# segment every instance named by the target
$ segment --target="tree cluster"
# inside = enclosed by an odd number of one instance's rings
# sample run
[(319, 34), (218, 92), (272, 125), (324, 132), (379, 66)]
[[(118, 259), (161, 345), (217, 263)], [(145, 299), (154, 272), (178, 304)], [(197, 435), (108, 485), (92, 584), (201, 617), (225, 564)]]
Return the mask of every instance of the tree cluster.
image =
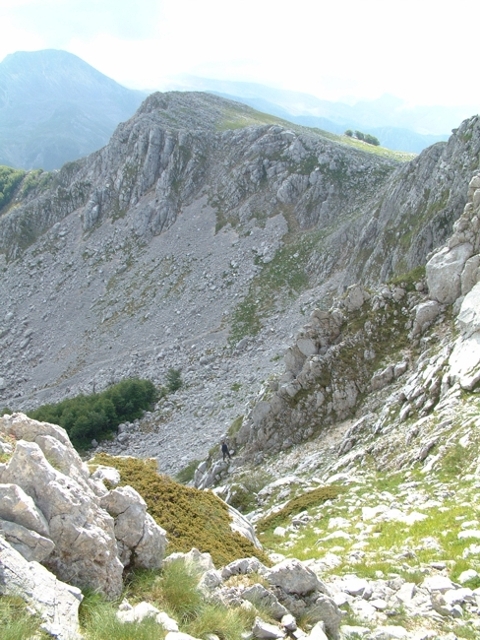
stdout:
[(380, 141), (376, 137), (370, 134), (366, 134), (362, 132), (357, 130), (354, 132), (348, 128), (345, 132), (346, 136), (355, 138), (362, 141), (375, 146), (380, 146)]
[(28, 413), (31, 418), (59, 425), (66, 430), (74, 446), (78, 449), (84, 449), (90, 447), (92, 439), (102, 440), (116, 429), (120, 423), (137, 419), (154, 404), (158, 397), (158, 390), (150, 380), (130, 379), (121, 382), (108, 388), (104, 392), (78, 396), (55, 404), (48, 404)]

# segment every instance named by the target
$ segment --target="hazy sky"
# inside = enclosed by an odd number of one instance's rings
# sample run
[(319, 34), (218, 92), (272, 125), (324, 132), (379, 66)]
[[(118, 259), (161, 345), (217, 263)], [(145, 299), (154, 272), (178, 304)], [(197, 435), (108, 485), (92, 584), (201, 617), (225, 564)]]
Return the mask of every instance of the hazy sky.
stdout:
[(386, 93), (394, 94), (414, 104), (470, 105), (480, 112), (480, 94), (478, 78), (480, 2), (471, 0), (443, 1), (421, 0), (397, 2), (381, 0), (296, 0), (283, 3), (277, 0), (75, 0), (0, 0), (0, 60), (14, 51), (51, 48), (64, 49), (77, 55), (102, 72), (128, 87), (152, 90), (168, 88), (169, 77), (185, 73), (212, 78), (258, 82), (272, 86), (310, 93), (324, 99), (355, 98), (374, 98)]

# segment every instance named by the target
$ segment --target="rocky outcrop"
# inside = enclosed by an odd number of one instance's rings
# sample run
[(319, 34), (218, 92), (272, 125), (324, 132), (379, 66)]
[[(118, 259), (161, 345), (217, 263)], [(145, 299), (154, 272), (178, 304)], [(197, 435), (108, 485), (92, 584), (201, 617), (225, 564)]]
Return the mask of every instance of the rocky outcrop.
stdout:
[(90, 472), (71, 445), (65, 431), (57, 426), (34, 421), (22, 414), (0, 417), (0, 440), (12, 446), (8, 461), (0, 464), (0, 521), (4, 538), (27, 561), (37, 560), (45, 566), (44, 575), (50, 575), (50, 581), (60, 580), (76, 587), (86, 587), (100, 591), (110, 598), (118, 596), (123, 588), (122, 576), (125, 567), (159, 568), (162, 562), (166, 545), (166, 534), (146, 512), (145, 501), (129, 486), (108, 491), (100, 480), (90, 480)]
[(42, 618), (42, 627), (50, 634), (59, 640), (80, 640), (78, 620), (78, 609), (83, 597), (79, 589), (60, 581), (44, 567), (36, 562), (25, 559), (22, 554), (15, 550), (0, 536), (0, 595), (19, 596)]
[[(247, 459), (261, 461), (263, 452), (274, 453), (308, 439), (325, 427), (353, 415), (365, 394), (380, 391), (400, 379), (404, 380), (380, 412), (372, 429), (378, 434), (391, 419), (392, 411), (398, 412), (400, 421), (412, 415), (427, 415), (449, 390), (457, 384), (463, 389), (472, 390), (480, 380), (480, 324), (477, 311), (479, 264), (480, 175), (475, 175), (469, 182), (466, 206), (447, 245), (433, 254), (426, 265), (426, 283), (419, 282), (416, 290), (407, 292), (407, 286), (389, 285), (372, 294), (359, 285), (352, 285), (329, 311), (315, 310), (284, 356), (286, 372), (275, 381), (270, 381), (246, 416), (234, 439), (234, 448), (243, 452), (238, 464)], [(447, 304), (453, 304), (460, 335), (453, 343), (447, 339), (444, 346), (428, 357), (420, 355), (413, 367), (408, 351), (411, 344), (419, 344), (419, 339), (427, 329), (444, 318)], [(215, 461), (210, 468), (199, 467), (195, 480), (201, 487), (216, 484), (226, 477), (226, 469), (217, 468)], [(345, 452), (354, 445), (355, 423), (346, 435), (340, 451)], [(378, 367), (378, 354), (386, 351), (394, 355), (390, 364)]]

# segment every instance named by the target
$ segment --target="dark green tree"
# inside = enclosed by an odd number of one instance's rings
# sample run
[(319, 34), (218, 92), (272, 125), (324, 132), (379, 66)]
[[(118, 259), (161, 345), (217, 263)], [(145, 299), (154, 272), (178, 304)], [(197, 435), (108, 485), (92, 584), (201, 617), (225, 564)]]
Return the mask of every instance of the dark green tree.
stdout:
[(174, 392), (182, 387), (183, 383), (181, 376), (181, 371), (178, 369), (170, 368), (167, 372), (166, 376), (167, 386), (168, 391), (173, 393)]

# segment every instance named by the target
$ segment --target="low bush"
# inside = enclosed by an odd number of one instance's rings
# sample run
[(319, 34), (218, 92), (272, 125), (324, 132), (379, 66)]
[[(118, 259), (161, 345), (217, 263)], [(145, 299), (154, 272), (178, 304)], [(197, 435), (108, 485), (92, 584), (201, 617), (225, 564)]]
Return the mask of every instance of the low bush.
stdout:
[(166, 385), (169, 392), (173, 393), (182, 387), (183, 383), (180, 369), (170, 368), (167, 372), (166, 377), (167, 385)]
[(82, 395), (54, 404), (44, 405), (35, 410), (27, 413), (30, 417), (36, 420), (48, 422), (62, 426), (68, 433), (73, 445), (79, 449), (84, 449), (90, 446), (92, 439), (100, 440), (105, 438), (123, 422), (135, 420), (156, 401), (158, 395), (156, 387), (149, 380), (129, 379), (112, 386), (101, 393), (88, 395)]
[(0, 209), (6, 206), (11, 200), (17, 186), (21, 181), (25, 175), (25, 170), (17, 170), (6, 166), (0, 165)]
[(227, 505), (212, 493), (181, 485), (170, 478), (157, 472), (157, 464), (155, 460), (143, 460), (135, 458), (118, 458), (102, 453), (95, 456), (92, 463), (116, 467), (121, 474), (121, 484), (128, 484), (140, 493), (146, 502), (149, 512), (158, 524), (166, 530), (169, 543), (168, 552), (189, 552), (193, 546), (203, 552), (209, 552), (216, 566), (223, 566), (236, 559), (255, 556), (265, 563), (269, 563), (267, 556), (247, 539), (230, 528), (230, 518)]
[(257, 523), (257, 531), (262, 532), (272, 529), (284, 523), (288, 518), (301, 512), (309, 508), (317, 506), (329, 499), (336, 498), (342, 490), (339, 486), (331, 485), (329, 486), (321, 487), (302, 494), (292, 499), (279, 511), (264, 518)]

